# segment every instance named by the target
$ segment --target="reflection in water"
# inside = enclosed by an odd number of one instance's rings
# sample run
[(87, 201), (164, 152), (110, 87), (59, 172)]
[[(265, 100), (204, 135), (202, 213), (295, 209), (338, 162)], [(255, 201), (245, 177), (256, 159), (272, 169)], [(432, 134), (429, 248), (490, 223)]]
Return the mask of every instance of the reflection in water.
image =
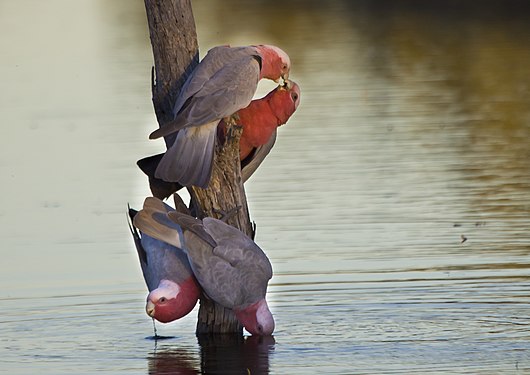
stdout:
[[(530, 136), (529, 115), (530, 82), (527, 65), (530, 60), (530, 50), (520, 48), (530, 42), (529, 27), (530, 6), (521, 1), (508, 1), (503, 8), (496, 2), (489, 1), (455, 7), (455, 3), (443, 7), (438, 1), (421, 5), (411, 0), (397, 7), (387, 5), (377, 7), (378, 26), (358, 26), (367, 45), (379, 46), (371, 57), (374, 64), (371, 69), (385, 84), (385, 90), (395, 93), (384, 100), (372, 98), (381, 102), (380, 118), (386, 121), (409, 119), (410, 129), (418, 134), (427, 133), (421, 139), (434, 153), (440, 145), (444, 153), (451, 151), (460, 159), (450, 164), (450, 171), (460, 174), (463, 184), (459, 188), (470, 191), (469, 210), (472, 215), (480, 213), (494, 219), (529, 214), (526, 197), (530, 194), (530, 150), (528, 140)], [(361, 25), (368, 9), (363, 6), (361, 12), (354, 12), (351, 17), (356, 25)], [(451, 136), (451, 144), (438, 144), (432, 136)], [(426, 119), (424, 113), (431, 113), (434, 117)]]
[(269, 358), (274, 349), (275, 341), (272, 336), (267, 337), (232, 335), (205, 335), (198, 338), (200, 349), (200, 371), (198, 367), (196, 356), (188, 350), (180, 348), (166, 348), (159, 350), (155, 350), (153, 354), (148, 357), (148, 374), (153, 375), (174, 374), (183, 375), (203, 373), (208, 374), (221, 374), (261, 375), (269, 373)]
[(148, 357), (148, 375), (187, 375), (200, 374), (201, 372), (197, 369), (198, 365), (196, 356), (188, 350), (176, 348), (172, 349), (166, 348), (162, 350), (155, 350), (153, 354)]
[(239, 335), (219, 335), (211, 336), (205, 335), (199, 337), (198, 341), (201, 348), (201, 364), (203, 373), (212, 374), (269, 374), (269, 357), (274, 350), (275, 341), (273, 336), (262, 337), (256, 336), (251, 336), (243, 337)]
[[(196, 339), (194, 315), (156, 329), (172, 339), (162, 340), (147, 360), (150, 373), (223, 373), (227, 367), (238, 373), (314, 374), (383, 373), (524, 373), (530, 369), (529, 297), (530, 211), (530, 2), (523, 0), (355, 0), (193, 1), (202, 55), (211, 45), (262, 43), (278, 44), (292, 56), (292, 78), (300, 83), (304, 101), (288, 124), (281, 127), (274, 150), (246, 186), (252, 217), (258, 228), (256, 240), (271, 259), (275, 274), (269, 286), (270, 307), (278, 323), (275, 336), (280, 344), (254, 343), (255, 338), (219, 342)], [(83, 369), (88, 373), (146, 373), (145, 353), (152, 353), (152, 323), (144, 313), (145, 289), (125, 221), (126, 202), (139, 207), (149, 191), (145, 179), (133, 163), (141, 157), (163, 151), (163, 144), (146, 140), (155, 125), (149, 79), (152, 56), (142, 2), (90, 0), (48, 2), (0, 1), (0, 83), (0, 114), (4, 125), (0, 145), (0, 170), (3, 202), (0, 206), (1, 260), (0, 368), (12, 373), (70, 374)]]

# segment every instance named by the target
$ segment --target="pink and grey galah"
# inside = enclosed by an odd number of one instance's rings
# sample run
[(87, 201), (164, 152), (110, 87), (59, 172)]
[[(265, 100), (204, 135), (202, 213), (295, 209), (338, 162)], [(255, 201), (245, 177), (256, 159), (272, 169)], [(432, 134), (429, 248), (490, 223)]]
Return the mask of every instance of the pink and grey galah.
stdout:
[[(274, 330), (274, 320), (266, 301), (266, 294), (268, 282), (272, 276), (272, 267), (268, 258), (256, 243), (239, 230), (219, 220), (208, 217), (200, 220), (181, 212), (161, 209), (150, 213), (151, 219), (139, 224), (139, 230), (157, 239), (183, 249), (186, 253), (195, 276), (207, 296), (222, 306), (232, 309), (240, 323), (252, 334), (259, 335), (270, 335)], [(150, 206), (156, 206), (147, 201), (160, 201), (156, 198), (148, 197), (145, 202)]]
[(290, 59), (284, 51), (277, 47), (269, 45), (259, 45), (255, 46), (238, 47), (220, 46), (212, 48), (192, 72), (181, 89), (173, 108), (174, 120), (164, 124), (150, 135), (151, 139), (166, 137), (171, 145), (161, 160), (155, 172), (155, 177), (170, 182), (177, 182), (184, 186), (192, 186), (207, 187), (211, 175), (217, 127), (220, 120), (249, 105), (256, 91), (259, 80), (265, 78), (278, 82), (280, 78), (288, 79), (290, 68)]
[(248, 107), (242, 109), (237, 112), (239, 119), (238, 123), (244, 128), (240, 140), (240, 156), (243, 182), (247, 180), (261, 164), (272, 148), (275, 142), (277, 133), (277, 128), (286, 123), (296, 110), (300, 101), (300, 89), (297, 83), (293, 81), (286, 80), (284, 84), (277, 87), (261, 99), (253, 100)]
[[(244, 183), (253, 174), (271, 150), (276, 141), (277, 127), (286, 123), (296, 110), (300, 101), (300, 88), (294, 81), (286, 80), (283, 85), (278, 86), (262, 98), (253, 100), (249, 106), (238, 111), (239, 120), (238, 124), (243, 127), (240, 143), (241, 172)], [(150, 189), (154, 196), (163, 200), (183, 187), (177, 182), (167, 182), (155, 177), (156, 170), (164, 154), (159, 154), (139, 160), (137, 163), (140, 168), (149, 178)], [(220, 137), (224, 137), (224, 122), (222, 119), (219, 124)]]
[(149, 291), (146, 306), (146, 311), (149, 316), (163, 323), (167, 323), (178, 319), (188, 314), (193, 309), (197, 302), (201, 292), (200, 286), (194, 276), (186, 254), (181, 248), (173, 246), (150, 236), (144, 232), (140, 228), (148, 226), (152, 212), (167, 212), (174, 209), (160, 201), (150, 200), (145, 202), (143, 209), (139, 212), (129, 208), (129, 227), (135, 243), (143, 275)]

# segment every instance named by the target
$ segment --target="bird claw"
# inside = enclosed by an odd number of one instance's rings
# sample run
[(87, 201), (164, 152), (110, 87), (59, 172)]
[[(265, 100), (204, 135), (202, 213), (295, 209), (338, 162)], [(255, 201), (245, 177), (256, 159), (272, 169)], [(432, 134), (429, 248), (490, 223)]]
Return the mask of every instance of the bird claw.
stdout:
[(227, 211), (219, 209), (213, 209), (213, 212), (217, 214), (221, 215), (220, 220), (226, 223), (229, 219), (233, 217), (237, 212), (239, 210), (243, 207), (241, 206), (237, 206)]

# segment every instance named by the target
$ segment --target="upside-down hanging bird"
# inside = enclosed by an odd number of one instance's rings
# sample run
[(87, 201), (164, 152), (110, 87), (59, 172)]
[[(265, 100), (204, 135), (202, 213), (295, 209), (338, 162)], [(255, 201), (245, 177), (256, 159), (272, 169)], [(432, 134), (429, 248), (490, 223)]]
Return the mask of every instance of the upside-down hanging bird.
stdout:
[[(294, 81), (286, 80), (284, 84), (278, 86), (262, 98), (253, 100), (250, 105), (236, 112), (239, 118), (238, 124), (244, 127), (240, 139), (240, 156), (242, 172), (242, 177), (244, 182), (251, 176), (271, 150), (276, 140), (277, 127), (285, 124), (296, 110), (300, 101), (300, 88)], [(155, 177), (155, 172), (164, 154), (159, 154), (139, 160), (137, 163), (140, 168), (149, 178), (149, 183), (153, 196), (164, 200), (183, 186), (176, 182), (168, 182)], [(224, 121), (220, 120), (219, 129), (222, 137), (224, 128)]]
[[(265, 298), (269, 279), (272, 277), (272, 267), (269, 260), (263, 251), (252, 240), (239, 230), (219, 220), (207, 217), (202, 220), (197, 219), (187, 214), (175, 211), (168, 212), (164, 209), (159, 209), (158, 212), (151, 212), (151, 221), (147, 220), (142, 223), (138, 223), (140, 230), (155, 238), (181, 248), (186, 252), (193, 272), (207, 296), (222, 306), (232, 309), (240, 323), (252, 334), (261, 335), (271, 335), (274, 329), (274, 320)], [(147, 201), (154, 201), (161, 202), (156, 198), (150, 197), (146, 199), (146, 205), (153, 206)]]
[(278, 82), (280, 78), (288, 79), (290, 68), (290, 61), (288, 55), (278, 47), (267, 45), (237, 47), (221, 46), (212, 48), (192, 72), (180, 90), (173, 109), (174, 119), (168, 123), (164, 124), (150, 135), (151, 139), (169, 136), (174, 137), (174, 133), (177, 132), (175, 139), (162, 158), (155, 172), (155, 177), (170, 182), (177, 182), (184, 186), (192, 186), (207, 187), (211, 174), (217, 127), (220, 120), (249, 105), (256, 90), (260, 79), (265, 78)]
[(138, 254), (143, 275), (149, 291), (146, 306), (146, 311), (149, 316), (163, 323), (167, 323), (185, 316), (193, 309), (197, 302), (201, 291), (192, 271), (186, 254), (181, 248), (173, 246), (150, 236), (139, 228), (149, 225), (145, 218), (150, 218), (150, 213), (163, 211), (167, 212), (174, 209), (160, 201), (149, 200), (145, 202), (143, 210), (139, 212), (129, 208), (129, 227), (135, 243)]

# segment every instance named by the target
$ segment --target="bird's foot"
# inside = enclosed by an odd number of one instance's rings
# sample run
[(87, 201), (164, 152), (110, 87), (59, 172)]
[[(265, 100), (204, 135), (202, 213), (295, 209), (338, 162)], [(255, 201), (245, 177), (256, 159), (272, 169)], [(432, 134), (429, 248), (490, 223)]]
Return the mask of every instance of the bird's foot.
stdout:
[(241, 206), (237, 206), (227, 211), (225, 210), (213, 209), (213, 212), (217, 214), (221, 215), (220, 220), (226, 223), (229, 219), (233, 217), (237, 212), (239, 210), (243, 207)]

